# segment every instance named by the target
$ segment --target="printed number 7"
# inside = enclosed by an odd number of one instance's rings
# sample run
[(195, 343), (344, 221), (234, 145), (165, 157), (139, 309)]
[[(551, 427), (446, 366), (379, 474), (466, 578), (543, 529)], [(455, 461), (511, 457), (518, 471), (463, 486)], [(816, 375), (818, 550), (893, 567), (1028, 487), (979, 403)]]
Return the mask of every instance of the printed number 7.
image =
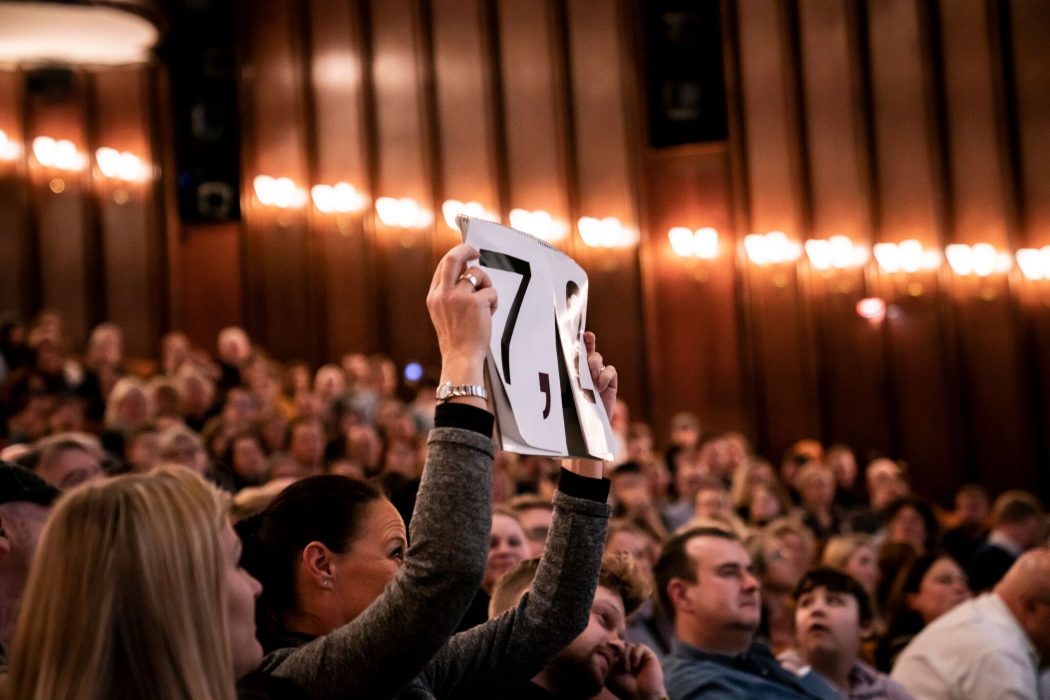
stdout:
[(528, 286), (531, 279), (531, 266), (527, 261), (505, 254), (483, 249), (479, 251), (480, 256), (479, 260), (480, 266), (516, 273), (522, 278), (510, 308), (504, 330), (501, 339), (501, 356), (505, 380), (507, 384), (511, 384), (509, 349), (516, 321)]

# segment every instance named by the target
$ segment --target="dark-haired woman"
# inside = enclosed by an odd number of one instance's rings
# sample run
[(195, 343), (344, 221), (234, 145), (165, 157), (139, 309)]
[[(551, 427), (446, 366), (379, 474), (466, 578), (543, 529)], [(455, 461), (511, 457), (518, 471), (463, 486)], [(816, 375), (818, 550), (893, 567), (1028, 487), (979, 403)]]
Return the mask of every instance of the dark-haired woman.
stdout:
[[(408, 553), (403, 521), (389, 501), (357, 482), (328, 476), (304, 480), (288, 488), (244, 528), (247, 566), (264, 584), (264, 623), (276, 628), (266, 641), (281, 646), (265, 658), (263, 671), (294, 680), (314, 697), (497, 697), (503, 687), (526, 682), (585, 627), (595, 586), (609, 510), (605, 502), (608, 486), (597, 463), (576, 463), (577, 474), (564, 470), (546, 556), (530, 595), (513, 611), (464, 634), (448, 639), (480, 584), (485, 564), (491, 518), (491, 414), (479, 410), (483, 401), (465, 397), (474, 406), (439, 405), (412, 522), (412, 547)], [(479, 385), (488, 340), (483, 348), (458, 363), (442, 342), (443, 381)], [(459, 281), (469, 248), (456, 261), (451, 252), (436, 274), (431, 294), (477, 294), (472, 285)], [(610, 410), (616, 394), (616, 370), (604, 367), (588, 333), (588, 360), (595, 383)], [(462, 324), (454, 315), (433, 316), (441, 340), (443, 327), (457, 332)]]
[(965, 573), (947, 552), (932, 552), (916, 557), (899, 575), (895, 583), (887, 605), (887, 631), (880, 639), (875, 652), (876, 667), (881, 671), (889, 673), (898, 655), (925, 626), (971, 596)]

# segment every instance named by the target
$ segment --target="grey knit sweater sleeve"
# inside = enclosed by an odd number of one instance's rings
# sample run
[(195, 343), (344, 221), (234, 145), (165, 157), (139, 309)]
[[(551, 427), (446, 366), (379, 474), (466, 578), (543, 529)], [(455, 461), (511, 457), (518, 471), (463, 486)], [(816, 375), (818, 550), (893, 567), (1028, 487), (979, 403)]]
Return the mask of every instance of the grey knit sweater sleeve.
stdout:
[(486, 564), (492, 509), (491, 466), (493, 451), (492, 439), (468, 430), (453, 428), (435, 428), (428, 437), (428, 454), (411, 523), (411, 544), (405, 565), (379, 598), (352, 622), (303, 646), (275, 651), (264, 662), (262, 671), (292, 679), (314, 698), (391, 698), (418, 674), (454, 631), (480, 585)]
[(597, 584), (610, 508), (606, 503), (570, 496), (560, 491), (555, 494), (553, 519), (544, 554), (530, 589), (517, 606), (484, 624), (454, 635), (427, 666), (422, 679), (436, 698), (497, 698), (504, 691), (524, 684), (546, 666), (586, 627)]

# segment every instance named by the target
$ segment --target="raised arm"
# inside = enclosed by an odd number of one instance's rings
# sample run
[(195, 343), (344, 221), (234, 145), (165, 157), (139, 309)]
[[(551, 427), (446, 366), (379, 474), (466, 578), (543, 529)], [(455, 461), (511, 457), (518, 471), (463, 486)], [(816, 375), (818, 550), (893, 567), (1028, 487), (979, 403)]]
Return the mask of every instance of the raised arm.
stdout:
[[(466, 396), (451, 399), (438, 407), (428, 442), (428, 454), (412, 519), (407, 562), (381, 596), (350, 623), (302, 647), (277, 651), (263, 665), (276, 675), (291, 678), (315, 698), (391, 698), (423, 669), (438, 649), (448, 640), (479, 586), (485, 568), (491, 519), (492, 417), (481, 398)], [(466, 262), (478, 255), (470, 246), (458, 245), (444, 257), (436, 270), (427, 301), (442, 353), (442, 380), (458, 384), (482, 384), (496, 294), (484, 272), (472, 267), (473, 281), (463, 277)]]
[[(428, 667), (424, 675), (435, 696), (445, 698), (498, 697), (502, 691), (526, 683), (556, 657), (586, 626), (595, 592), (604, 546), (606, 528), (611, 509), (606, 502), (610, 483), (601, 477), (602, 463), (588, 460), (573, 460), (562, 473), (559, 488), (554, 497), (554, 514), (544, 553), (530, 590), (515, 608), (484, 624), (453, 636)], [(604, 366), (594, 347), (593, 334), (588, 334), (589, 366), (596, 386), (610, 413), (615, 402), (617, 381), (615, 368)]]

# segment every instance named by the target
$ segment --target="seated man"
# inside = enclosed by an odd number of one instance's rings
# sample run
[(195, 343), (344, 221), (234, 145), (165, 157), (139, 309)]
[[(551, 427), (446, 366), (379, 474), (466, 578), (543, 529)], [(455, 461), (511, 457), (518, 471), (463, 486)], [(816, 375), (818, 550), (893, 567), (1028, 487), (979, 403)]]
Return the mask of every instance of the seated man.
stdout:
[(784, 667), (797, 673), (812, 668), (833, 685), (844, 697), (854, 700), (881, 698), (888, 700), (911, 700), (912, 696), (897, 683), (858, 659), (862, 638), (871, 631), (873, 615), (870, 599), (861, 584), (847, 574), (828, 567), (821, 567), (805, 573), (794, 592), (797, 647), (779, 654), (778, 659)]
[(752, 570), (751, 557), (736, 536), (722, 529), (701, 527), (680, 533), (667, 542), (654, 571), (657, 590), (661, 603), (674, 624), (676, 638), (673, 651), (664, 667), (670, 700), (690, 700), (696, 698), (771, 700), (813, 699), (832, 700), (839, 695), (814, 672), (797, 676), (779, 665), (766, 647), (753, 641), (761, 616), (760, 585)]
[[(629, 556), (607, 557), (603, 560), (588, 624), (584, 631), (525, 687), (507, 690), (505, 697), (525, 699), (562, 698), (588, 700), (606, 688), (622, 700), (656, 700), (666, 697), (661, 667), (653, 651), (641, 644), (624, 644), (625, 620), (644, 600), (646, 593), (645, 578)], [(490, 619), (515, 606), (531, 585), (539, 564), (538, 558), (522, 562), (504, 576), (494, 590), (489, 609)]]
[(980, 593), (991, 589), (1006, 573), (1021, 553), (1037, 545), (1043, 536), (1043, 509), (1038, 500), (1030, 493), (1018, 489), (1001, 494), (994, 503), (992, 514), (992, 529), (984, 543), (979, 546), (966, 566), (971, 588), (975, 593)]
[(962, 603), (927, 625), (903, 651), (894, 665), (891, 676), (916, 697), (924, 700), (986, 698), (1038, 699), (1040, 666), (1050, 662), (1050, 550), (1039, 548), (1022, 555), (991, 592)]

